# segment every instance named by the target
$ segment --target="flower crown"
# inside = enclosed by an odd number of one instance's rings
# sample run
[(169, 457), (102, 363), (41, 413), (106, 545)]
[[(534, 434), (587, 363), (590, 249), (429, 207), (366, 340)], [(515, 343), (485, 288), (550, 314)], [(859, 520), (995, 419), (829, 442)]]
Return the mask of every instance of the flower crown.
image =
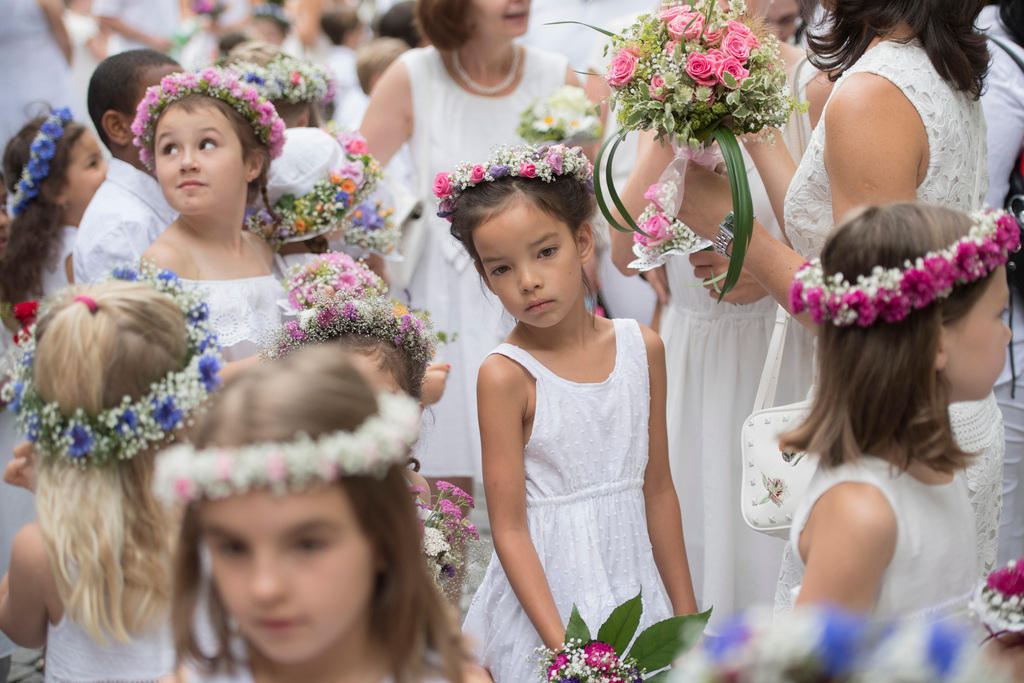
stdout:
[(531, 147), (498, 147), (485, 164), (461, 163), (452, 173), (442, 172), (435, 177), (433, 188), (435, 196), (440, 200), (437, 216), (450, 220), (455, 210), (456, 200), (467, 189), (484, 182), (490, 182), (506, 177), (536, 178), (551, 183), (556, 177), (571, 175), (584, 182), (592, 182), (592, 165), (579, 147), (569, 147), (559, 144), (549, 146)]
[(278, 157), (283, 149), (285, 124), (272, 105), (254, 86), (244, 83), (238, 73), (228, 68), (209, 67), (197, 72), (187, 72), (172, 74), (163, 78), (159, 85), (148, 88), (137, 108), (136, 116), (131, 126), (134, 137), (133, 142), (140, 150), (140, 158), (152, 171), (154, 162), (150, 148), (153, 142), (157, 121), (168, 105), (191, 94), (200, 94), (222, 100), (241, 114), (250, 124), (259, 139), (268, 146), (271, 159)]
[(1007, 261), (1008, 253), (1020, 247), (1020, 230), (1014, 218), (1003, 211), (983, 211), (972, 214), (973, 225), (968, 234), (945, 249), (928, 253), (913, 262), (906, 260), (902, 269), (876, 266), (868, 276), (859, 275), (854, 286), (841, 273), (825, 276), (820, 259), (809, 261), (795, 275), (789, 292), (791, 308), (795, 315), (807, 311), (815, 322), (820, 324), (828, 320), (840, 327), (855, 325), (866, 328), (880, 319), (891, 323), (902, 321), (914, 310), (926, 307), (937, 299), (948, 297), (955, 285), (967, 284), (985, 277)]
[(277, 245), (310, 239), (348, 226), (355, 209), (368, 195), (382, 177), (382, 171), (376, 159), (370, 155), (364, 138), (356, 132), (337, 137), (344, 151), (344, 160), (324, 178), (314, 184), (308, 192), (297, 197), (292, 194), (284, 194), (272, 205), (277, 219), (264, 209), (248, 213), (245, 222), (246, 228)]
[(285, 25), (286, 27), (292, 24), (283, 6), (270, 2), (257, 4), (253, 6), (252, 13), (253, 17), (261, 17), (273, 19)]
[[(93, 417), (80, 408), (66, 416), (56, 402), (45, 402), (34, 383), (35, 324), (15, 351), (10, 376), (0, 395), (17, 416), (18, 427), (44, 456), (65, 458), (80, 466), (97, 465), (130, 458), (167, 440), (174, 431), (191, 420), (220, 382), (217, 372), (223, 367), (216, 336), (208, 321), (209, 308), (192, 289), (184, 287), (173, 272), (144, 264), (137, 270), (124, 266), (111, 272), (111, 279), (144, 282), (171, 299), (185, 315), (187, 350), (182, 369), (170, 373), (152, 384), (148, 393), (132, 401), (127, 395), (117, 406), (106, 409)], [(77, 299), (95, 313), (97, 303), (84, 296)], [(44, 306), (44, 311), (57, 302), (49, 301)]]
[(372, 338), (397, 348), (420, 366), (426, 367), (435, 354), (438, 343), (444, 341), (443, 336), (433, 331), (429, 315), (426, 311), (413, 312), (397, 301), (380, 295), (352, 298), (342, 292), (322, 299), (312, 307), (300, 312), (297, 319), (285, 324), (278, 332), (274, 342), (266, 352), (268, 358), (274, 359), (283, 357), (305, 344), (325, 342), (347, 334)]
[(187, 503), (205, 498), (216, 499), (264, 488), (280, 494), (318, 484), (329, 483), (346, 476), (370, 476), (383, 477), (391, 466), (405, 464), (410, 448), (419, 436), (420, 411), (417, 402), (403, 395), (384, 393), (377, 395), (378, 411), (353, 431), (336, 431), (313, 438), (301, 433), (293, 441), (254, 444), (236, 448), (214, 448), (199, 450), (186, 444), (172, 446), (157, 457), (154, 478), (154, 492), (166, 504)]
[(314, 257), (307, 263), (296, 265), (289, 269), (285, 283), (285, 288), (288, 292), (288, 299), (293, 308), (299, 311), (314, 307), (323, 296), (325, 288), (329, 288), (329, 297), (333, 297), (336, 292), (349, 297), (361, 297), (372, 294), (381, 295), (386, 289), (384, 282), (372, 271), (346, 254), (339, 252), (328, 252)]
[(280, 54), (264, 65), (248, 62), (232, 63), (231, 68), (239, 72), (244, 82), (255, 86), (264, 98), (274, 101), (286, 101), (293, 104), (304, 102), (311, 103), (329, 103), (335, 98), (336, 90), (333, 76), (326, 68), (309, 61), (295, 58), (285, 54)]
[(12, 218), (24, 212), (31, 200), (37, 196), (42, 182), (48, 177), (50, 170), (49, 162), (54, 156), (56, 149), (56, 141), (62, 137), (65, 127), (73, 118), (68, 108), (54, 109), (36, 134), (30, 146), (30, 157), (13, 192), (7, 199), (7, 210)]

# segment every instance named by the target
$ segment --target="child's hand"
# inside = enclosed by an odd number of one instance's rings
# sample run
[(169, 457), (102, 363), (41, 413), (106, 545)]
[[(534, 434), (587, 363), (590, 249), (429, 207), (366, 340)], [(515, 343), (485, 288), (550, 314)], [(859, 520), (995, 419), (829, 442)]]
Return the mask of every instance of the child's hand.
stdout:
[(443, 363), (432, 363), (426, 369), (422, 386), (420, 402), (424, 407), (436, 404), (442, 397), (445, 389), (447, 377), (450, 371), (450, 365)]
[(7, 466), (3, 475), (3, 481), (9, 485), (21, 487), (34, 493), (36, 486), (35, 452), (30, 443), (25, 441), (14, 448), (14, 458)]

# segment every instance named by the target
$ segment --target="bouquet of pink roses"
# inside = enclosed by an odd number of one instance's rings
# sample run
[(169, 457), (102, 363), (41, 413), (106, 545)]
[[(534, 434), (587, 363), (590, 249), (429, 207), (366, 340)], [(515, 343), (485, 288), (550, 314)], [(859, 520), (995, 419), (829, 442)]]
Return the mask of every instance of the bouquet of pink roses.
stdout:
[(746, 172), (736, 135), (757, 133), (766, 128), (783, 126), (798, 105), (789, 92), (777, 39), (747, 15), (744, 0), (730, 0), (728, 10), (720, 10), (718, 0), (690, 0), (691, 4), (668, 2), (659, 11), (644, 14), (620, 34), (602, 31), (612, 39), (607, 49), (613, 56), (604, 78), (612, 90), (611, 101), (622, 129), (604, 144), (597, 160), (598, 176), (605, 175), (608, 196), (628, 224), (622, 227), (611, 214), (600, 181), (594, 183), (598, 204), (609, 223), (620, 230), (647, 231), (630, 218), (611, 181), (612, 158), (618, 145), (629, 130), (655, 130), (661, 140), (671, 139), (695, 152), (716, 141), (724, 157), (732, 189), (735, 237), (729, 269), (722, 290), (729, 291), (738, 279), (752, 230), (753, 212)]

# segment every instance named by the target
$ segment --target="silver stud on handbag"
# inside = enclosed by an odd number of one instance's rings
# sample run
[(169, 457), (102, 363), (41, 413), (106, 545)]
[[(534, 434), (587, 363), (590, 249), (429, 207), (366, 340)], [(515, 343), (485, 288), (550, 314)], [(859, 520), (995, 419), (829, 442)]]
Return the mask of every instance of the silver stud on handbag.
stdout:
[(797, 503), (804, 493), (817, 466), (817, 461), (806, 454), (782, 450), (779, 445), (779, 435), (799, 425), (810, 411), (810, 400), (772, 408), (775, 399), (789, 320), (791, 316), (781, 305), (777, 313), (774, 327), (752, 412), (742, 426), (741, 443), (744, 475), (741, 479), (740, 501), (742, 518), (753, 530), (777, 537), (787, 538)]

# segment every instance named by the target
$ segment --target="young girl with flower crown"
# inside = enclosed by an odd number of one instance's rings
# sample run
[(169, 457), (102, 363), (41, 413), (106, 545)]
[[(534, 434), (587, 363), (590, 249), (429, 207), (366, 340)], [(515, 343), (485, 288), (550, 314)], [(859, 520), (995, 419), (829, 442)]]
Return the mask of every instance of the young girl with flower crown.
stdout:
[(665, 371), (663, 347), (656, 334), (632, 321), (596, 318), (584, 305), (588, 287), (582, 268), (594, 251), (589, 219), (593, 211), (591, 166), (580, 149), (556, 145), (542, 148), (500, 149), (486, 163), (460, 166), (454, 173), (440, 174), (435, 184), (442, 199), (438, 215), (452, 219), (451, 231), (473, 259), (484, 283), (518, 322), (509, 337), (481, 365), (477, 382), (485, 490), (496, 554), (466, 616), (464, 632), (480, 641), (483, 662), (498, 683), (530, 680), (534, 666), (529, 657), (538, 646), (559, 650), (573, 603), (588, 624), (603, 623), (615, 606), (643, 592), (643, 628), (663, 619), (696, 611), (677, 500), (668, 467), (665, 416)]
[(265, 185), (270, 160), (280, 154), (285, 126), (272, 105), (230, 70), (210, 68), (197, 73), (173, 74), (146, 91), (132, 126), (141, 159), (153, 168), (167, 202), (180, 215), (146, 251), (143, 258), (178, 274), (190, 286), (198, 288), (209, 303), (212, 324), (219, 334), (227, 361), (235, 361), (256, 355), (261, 339), (281, 323), (277, 301), (284, 294), (272, 271), (274, 253), (264, 240), (242, 228), (247, 205), (261, 199), (267, 204)]
[[(25, 526), (15, 538), (9, 570), (0, 584), (0, 629), (17, 644), (32, 648), (47, 647), (46, 678), (55, 681), (153, 681), (173, 670), (173, 650), (169, 622), (171, 582), (170, 564), (175, 523), (152, 494), (153, 461), (157, 447), (177, 437), (216, 386), (221, 363), (215, 338), (205, 318), (205, 305), (170, 272), (122, 270), (109, 282), (67, 290), (47, 305), (37, 324), (20, 337), (11, 377), (1, 393), (29, 440), (15, 450), (33, 464), (22, 468), (21, 479), (34, 480), (37, 521)], [(35, 476), (26, 476), (24, 470), (35, 468)]]
[[(173, 681), (235, 683), (269, 680), (322, 680), (376, 683), (463, 681), (467, 661), (460, 634), (423, 564), (419, 528), (402, 471), (418, 433), (419, 409), (414, 399), (386, 392), (377, 394), (338, 349), (320, 346), (302, 350), (278, 362), (262, 365), (232, 379), (198, 429), (193, 444), (164, 451), (157, 464), (155, 488), (166, 501), (186, 505), (176, 561), (174, 628), (180, 667)], [(192, 631), (195, 616), (205, 617), (215, 628), (214, 646), (202, 641)]]
[(781, 449), (816, 454), (819, 466), (795, 513), (791, 532), (792, 564), (784, 564), (781, 583), (799, 584), (796, 604), (829, 603), (887, 618), (952, 615), (964, 611), (977, 577), (974, 521), (964, 469), (974, 455), (962, 451), (953, 437), (948, 410), (950, 402), (979, 400), (988, 394), (1000, 372), (1010, 334), (1000, 317), (1009, 299), (1004, 268), (1008, 252), (1019, 245), (1019, 231), (1013, 218), (1001, 212), (967, 215), (951, 209), (909, 202), (865, 209), (850, 218), (828, 239), (821, 256), (798, 270), (790, 290), (791, 309), (819, 323), (818, 386), (810, 415), (799, 428), (782, 436)]

